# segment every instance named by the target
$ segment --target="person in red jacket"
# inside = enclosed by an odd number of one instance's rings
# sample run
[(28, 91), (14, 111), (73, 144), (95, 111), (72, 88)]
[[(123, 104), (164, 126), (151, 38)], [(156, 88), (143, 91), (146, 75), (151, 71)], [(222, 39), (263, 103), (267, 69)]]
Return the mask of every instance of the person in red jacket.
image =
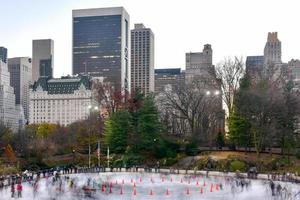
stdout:
[(18, 198), (22, 198), (22, 184), (20, 183), (18, 183), (17, 188), (17, 194)]
[(14, 198), (15, 194), (15, 187), (13, 182), (11, 185), (11, 197)]

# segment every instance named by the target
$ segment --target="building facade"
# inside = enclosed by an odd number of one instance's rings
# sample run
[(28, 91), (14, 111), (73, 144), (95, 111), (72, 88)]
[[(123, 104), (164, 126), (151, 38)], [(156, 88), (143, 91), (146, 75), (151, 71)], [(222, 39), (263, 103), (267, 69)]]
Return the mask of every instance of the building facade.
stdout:
[(272, 63), (273, 64), (278, 64), (282, 63), (281, 58), (281, 42), (278, 38), (278, 33), (276, 32), (269, 32), (268, 34), (267, 41), (265, 45), (264, 52), (264, 61), (265, 65)]
[(16, 107), (15, 100), (15, 96), (13, 87), (11, 87), (10, 82), (10, 74), (8, 70), (7, 63), (5, 63), (0, 60), (0, 123), (10, 128), (15, 132), (17, 131), (20, 125), (19, 122), (19, 115), (18, 110)]
[(135, 24), (135, 28), (131, 32), (131, 91), (138, 89), (145, 94), (147, 94), (154, 91), (154, 83), (155, 85), (154, 78), (154, 35), (151, 29), (147, 28), (142, 24)]
[(171, 89), (179, 85), (180, 84), (184, 84), (185, 76), (185, 75), (184, 71), (181, 71), (181, 68), (166, 68), (162, 69), (155, 69), (155, 93), (158, 94), (162, 92), (164, 92), (169, 89)]
[(89, 76), (80, 75), (79, 76), (69, 77), (62, 77), (57, 79), (46, 77), (41, 77), (33, 86), (30, 92), (30, 112), (29, 123), (33, 124), (48, 123), (60, 124), (65, 126), (70, 124), (76, 121), (87, 119), (89, 115), (89, 107), (92, 103), (91, 81)]
[(247, 56), (246, 63), (246, 73), (250, 79), (252, 83), (256, 83), (258, 80), (263, 79), (269, 77), (270, 79), (271, 75), (274, 79), (279, 76), (283, 74), (287, 69), (287, 63), (283, 63), (281, 59), (281, 42), (278, 38), (278, 33), (276, 32), (269, 32), (267, 37), (267, 41), (264, 48), (264, 55), (256, 56)]
[(115, 7), (111, 8), (101, 8), (89, 9), (73, 10), (73, 47), (72, 52), (73, 58), (72, 62), (73, 68), (73, 75), (85, 73), (97, 77), (103, 77), (105, 81), (114, 84), (117, 90), (124, 91), (130, 91), (130, 76), (129, 57), (130, 59), (129, 26), (130, 20), (127, 11), (122, 7)]
[(15, 95), (16, 99), (15, 103), (22, 106), (24, 111), (24, 116), (27, 121), (29, 117), (29, 90), (30, 86), (32, 83), (32, 67), (31, 58), (27, 57), (18, 57), (16, 58), (9, 58), (8, 61), (8, 70), (10, 73), (11, 78), (10, 79), (10, 83), (14, 90)]
[(246, 61), (246, 73), (251, 79), (251, 80), (255, 81), (259, 80), (259, 79), (262, 75), (264, 67), (264, 56), (247, 56)]
[(7, 48), (3, 47), (0, 47), (0, 61), (5, 62), (3, 63), (7, 63)]
[(300, 91), (300, 60), (296, 59), (292, 59), (292, 60), (288, 62), (289, 74), (290, 74), (289, 78), (294, 82), (294, 86), (296, 90)]
[(37, 81), (40, 77), (47, 76), (53, 77), (54, 54), (54, 41), (50, 39), (43, 39), (39, 40), (33, 40), (32, 45), (32, 75), (33, 81)]
[(194, 79), (199, 79), (203, 80), (210, 76), (209, 70), (213, 67), (212, 58), (213, 52), (210, 44), (206, 44), (205, 46), (204, 44), (203, 52), (194, 52), (186, 53), (186, 64), (185, 81), (189, 82), (193, 80)]

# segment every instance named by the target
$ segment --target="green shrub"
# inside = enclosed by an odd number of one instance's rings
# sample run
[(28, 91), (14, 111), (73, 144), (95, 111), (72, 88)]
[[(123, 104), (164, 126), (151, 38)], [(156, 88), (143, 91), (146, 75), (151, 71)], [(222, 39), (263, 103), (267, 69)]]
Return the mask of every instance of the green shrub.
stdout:
[(282, 157), (279, 157), (272, 159), (271, 163), (270, 163), (272, 167), (272, 170), (278, 170), (284, 167), (289, 166), (289, 162), (287, 158)]
[(245, 172), (247, 167), (245, 163), (241, 161), (237, 160), (233, 161), (230, 163), (230, 170), (236, 172), (234, 171), (238, 171), (237, 170), (241, 172)]
[(300, 160), (300, 151), (299, 149), (296, 153), (296, 158)]
[(125, 163), (127, 167), (131, 167), (135, 165), (136, 166), (141, 165), (143, 162), (143, 160), (141, 156), (140, 155), (132, 154), (125, 154), (123, 158), (124, 165)]
[(191, 142), (187, 144), (186, 143), (185, 150), (186, 155), (190, 156), (194, 156), (198, 154), (199, 152), (197, 144), (195, 142)]
[(165, 162), (165, 166), (171, 166), (175, 164), (176, 162), (177, 164), (177, 159), (176, 158), (168, 157), (170, 158), (166, 158)]
[(114, 167), (123, 167), (123, 160), (122, 159), (118, 159), (114, 161), (113, 164)]
[(16, 174), (20, 172), (17, 170), (18, 169), (12, 166), (8, 166), (8, 167), (1, 166), (0, 169), (0, 174), (1, 176), (4, 175)]

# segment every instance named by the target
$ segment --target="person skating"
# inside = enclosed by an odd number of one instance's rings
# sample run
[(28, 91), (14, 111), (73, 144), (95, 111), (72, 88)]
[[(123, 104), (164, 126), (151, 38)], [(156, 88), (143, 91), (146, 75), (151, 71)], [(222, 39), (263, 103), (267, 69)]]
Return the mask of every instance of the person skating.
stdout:
[(275, 185), (273, 181), (270, 181), (270, 187), (272, 192), (272, 196), (275, 196)]
[(22, 198), (22, 186), (21, 181), (19, 184), (18, 182), (17, 189), (17, 194), (18, 198)]
[(14, 198), (15, 194), (15, 187), (13, 182), (11, 185), (11, 197)]
[(278, 184), (276, 189), (277, 191), (276, 192), (278, 196), (281, 196), (282, 188), (280, 184)]

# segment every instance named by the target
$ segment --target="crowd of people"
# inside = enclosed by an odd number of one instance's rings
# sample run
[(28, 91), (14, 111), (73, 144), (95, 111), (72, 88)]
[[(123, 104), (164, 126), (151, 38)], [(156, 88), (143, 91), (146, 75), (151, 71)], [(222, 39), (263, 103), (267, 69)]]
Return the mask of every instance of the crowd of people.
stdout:
[[(92, 169), (84, 168), (65, 168), (56, 171), (56, 169), (46, 170), (35, 173), (26, 171), (21, 175), (15, 175), (8, 177), (0, 177), (0, 192), (5, 188), (6, 190), (10, 189), (11, 197), (14, 198), (22, 198), (24, 187), (23, 189), (24, 182), (27, 182), (25, 189), (33, 192), (33, 197), (37, 199), (40, 195), (41, 187), (47, 189), (47, 195), (51, 197), (50, 199), (53, 200), (61, 199), (65, 195), (71, 195), (73, 199), (81, 199), (93, 197), (101, 192), (109, 193), (112, 189), (112, 183), (101, 179), (101, 176), (96, 177), (87, 175), (84, 183), (75, 176), (69, 174), (80, 173), (87, 173), (104, 171), (103, 169), (97, 168)], [(298, 192), (293, 191), (284, 183), (281, 181), (289, 181), (292, 176), (288, 173), (280, 176), (275, 174), (268, 175), (269, 180), (265, 181), (266, 190), (270, 196), (274, 196), (278, 199), (300, 199), (300, 188)], [(219, 181), (218, 185), (221, 190), (226, 186), (229, 191), (231, 190), (232, 195), (234, 196), (245, 191), (249, 191), (251, 187), (251, 179), (244, 177), (237, 173), (236, 176), (226, 176)], [(44, 179), (43, 184), (47, 184), (41, 186), (42, 179)], [(138, 168), (134, 168), (133, 171), (137, 172)], [(206, 178), (208, 178), (210, 174), (206, 173)], [(106, 179), (109, 177), (105, 175)], [(30, 186), (28, 190), (28, 185)]]

